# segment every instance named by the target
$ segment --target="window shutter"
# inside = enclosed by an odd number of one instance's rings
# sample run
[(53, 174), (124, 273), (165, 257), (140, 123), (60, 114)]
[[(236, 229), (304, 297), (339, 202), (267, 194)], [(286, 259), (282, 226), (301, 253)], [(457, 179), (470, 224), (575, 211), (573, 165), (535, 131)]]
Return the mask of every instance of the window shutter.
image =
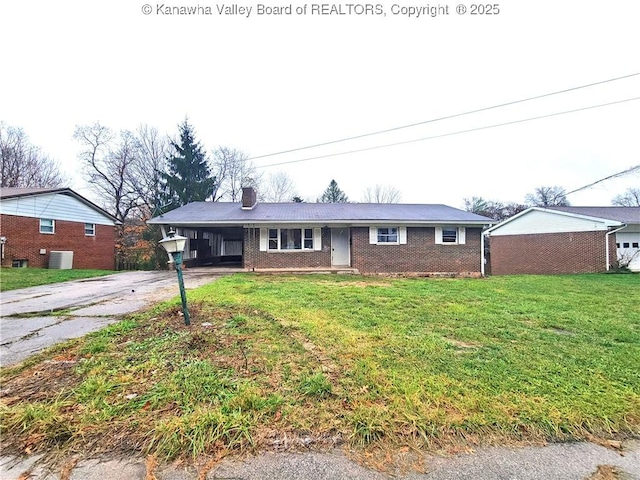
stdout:
[(268, 229), (266, 228), (260, 228), (260, 251), (267, 251), (268, 249)]
[(442, 244), (442, 227), (435, 227), (435, 244)]
[(465, 227), (459, 227), (458, 230), (458, 244), (465, 244), (466, 242), (466, 231)]
[(317, 227), (313, 229), (313, 244), (314, 250), (318, 251), (322, 250), (322, 232), (321, 228)]
[(377, 244), (377, 227), (371, 227), (369, 228), (370, 244)]
[(407, 227), (399, 227), (399, 243), (402, 244), (406, 244), (407, 242)]

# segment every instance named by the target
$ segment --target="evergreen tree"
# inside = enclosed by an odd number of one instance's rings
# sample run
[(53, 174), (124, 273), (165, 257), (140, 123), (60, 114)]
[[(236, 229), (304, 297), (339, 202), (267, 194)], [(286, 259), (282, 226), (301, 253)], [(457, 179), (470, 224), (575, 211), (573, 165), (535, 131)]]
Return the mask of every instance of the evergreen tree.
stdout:
[(339, 188), (337, 182), (332, 179), (329, 185), (322, 195), (318, 201), (321, 203), (348, 203), (348, 198), (344, 192)]
[(172, 156), (168, 158), (168, 172), (162, 175), (164, 182), (166, 203), (172, 202), (168, 207), (169, 210), (197, 201), (204, 201), (211, 196), (217, 179), (212, 175), (204, 152), (200, 144), (196, 141), (194, 129), (186, 120), (179, 126), (180, 134), (179, 142), (171, 141), (171, 146), (175, 151)]

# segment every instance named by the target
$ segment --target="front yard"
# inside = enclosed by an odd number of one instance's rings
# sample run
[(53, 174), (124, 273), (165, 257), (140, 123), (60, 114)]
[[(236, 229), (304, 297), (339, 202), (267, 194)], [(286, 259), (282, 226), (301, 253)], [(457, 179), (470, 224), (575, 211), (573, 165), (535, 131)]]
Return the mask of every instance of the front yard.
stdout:
[(568, 440), (590, 438), (616, 439), (640, 435), (640, 275), (521, 276), (480, 279), (392, 279), (349, 276), (260, 276), (240, 273), (188, 293), (193, 326), (183, 326), (178, 299), (37, 357), (20, 366), (3, 370), (0, 403), (3, 448), (6, 452), (69, 451), (125, 453), (142, 452), (165, 458), (236, 450), (345, 443), (353, 447), (438, 449), (457, 445)]

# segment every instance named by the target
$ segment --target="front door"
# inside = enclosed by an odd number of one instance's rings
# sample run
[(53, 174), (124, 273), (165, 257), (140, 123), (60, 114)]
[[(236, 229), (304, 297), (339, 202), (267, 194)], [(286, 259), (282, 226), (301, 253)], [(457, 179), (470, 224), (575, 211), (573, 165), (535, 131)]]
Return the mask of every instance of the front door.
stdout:
[(331, 244), (332, 252), (331, 258), (332, 266), (350, 266), (350, 258), (349, 235), (349, 228), (331, 228)]

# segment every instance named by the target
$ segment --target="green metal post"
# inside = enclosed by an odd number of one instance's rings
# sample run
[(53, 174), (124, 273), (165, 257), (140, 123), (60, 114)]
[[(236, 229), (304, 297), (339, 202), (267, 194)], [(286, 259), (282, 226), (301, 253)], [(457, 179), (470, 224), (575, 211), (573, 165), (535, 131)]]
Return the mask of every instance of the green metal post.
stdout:
[(182, 303), (182, 307), (184, 318), (185, 325), (190, 325), (190, 318), (187, 303), (186, 293), (184, 285), (182, 269), (182, 252), (176, 252), (172, 254), (174, 259), (177, 273), (178, 277), (179, 287)]

